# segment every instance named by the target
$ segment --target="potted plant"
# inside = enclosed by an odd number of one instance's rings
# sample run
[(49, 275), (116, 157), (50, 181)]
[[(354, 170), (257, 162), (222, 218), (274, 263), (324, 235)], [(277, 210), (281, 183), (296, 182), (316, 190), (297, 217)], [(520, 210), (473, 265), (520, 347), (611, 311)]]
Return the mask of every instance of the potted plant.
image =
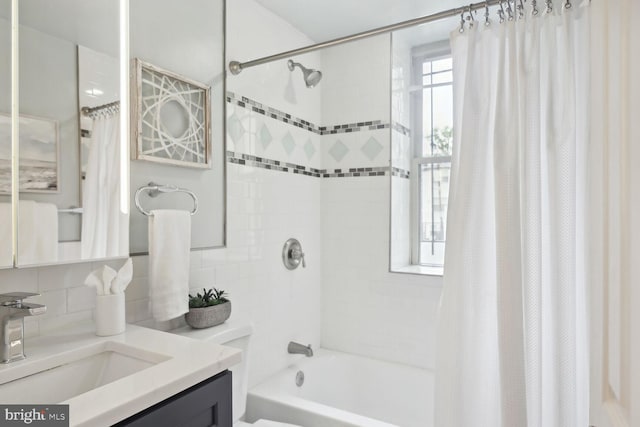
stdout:
[(215, 288), (209, 289), (203, 288), (203, 293), (197, 293), (195, 297), (189, 294), (189, 312), (185, 314), (185, 320), (192, 328), (208, 328), (223, 323), (230, 317), (231, 311), (231, 303), (227, 297), (227, 293), (223, 290), (219, 290)]

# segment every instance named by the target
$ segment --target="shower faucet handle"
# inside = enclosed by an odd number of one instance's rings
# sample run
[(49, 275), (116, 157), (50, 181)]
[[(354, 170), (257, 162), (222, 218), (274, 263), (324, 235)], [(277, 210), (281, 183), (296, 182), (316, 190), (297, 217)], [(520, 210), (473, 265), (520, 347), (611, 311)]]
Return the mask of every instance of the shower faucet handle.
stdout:
[(283, 262), (286, 268), (290, 270), (295, 270), (301, 263), (304, 269), (306, 267), (305, 254), (302, 249), (300, 242), (294, 238), (290, 238), (285, 242), (282, 253)]
[(303, 269), (304, 268), (306, 268), (305, 256), (304, 252), (302, 252), (301, 248), (295, 248), (291, 250), (291, 257), (295, 260), (301, 260)]

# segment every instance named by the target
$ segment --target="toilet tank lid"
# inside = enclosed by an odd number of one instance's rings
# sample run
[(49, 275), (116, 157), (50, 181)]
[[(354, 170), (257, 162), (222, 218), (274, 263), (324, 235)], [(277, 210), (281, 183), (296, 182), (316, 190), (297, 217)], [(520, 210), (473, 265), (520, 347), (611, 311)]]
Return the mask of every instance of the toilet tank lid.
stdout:
[(168, 331), (168, 332), (188, 337), (194, 339), (198, 339), (223, 345), (224, 344), (237, 339), (250, 336), (253, 332), (253, 325), (250, 321), (239, 319), (230, 319), (220, 325), (203, 329), (194, 329), (187, 325), (173, 330)]

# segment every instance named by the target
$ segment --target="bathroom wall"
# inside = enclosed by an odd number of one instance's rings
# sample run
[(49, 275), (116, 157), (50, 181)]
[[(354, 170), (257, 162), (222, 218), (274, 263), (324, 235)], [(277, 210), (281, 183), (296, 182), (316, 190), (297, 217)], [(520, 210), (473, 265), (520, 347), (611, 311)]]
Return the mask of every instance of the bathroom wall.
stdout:
[[(221, 142), (224, 137), (223, 126), (224, 85), (223, 80), (224, 63), (221, 53), (224, 48), (224, 35), (222, 27), (224, 19), (223, 0), (189, 0), (188, 7), (172, 0), (138, 0), (130, 3), (130, 57), (139, 59), (210, 87), (210, 123), (212, 143), (211, 168), (178, 167), (161, 163), (138, 160), (131, 161), (130, 178), (131, 206), (135, 206), (134, 201), (135, 190), (150, 183), (154, 182), (188, 188), (199, 197), (198, 214), (192, 217), (191, 248), (220, 247), (224, 242), (224, 187), (223, 183), (225, 155)], [(148, 252), (147, 217), (134, 208), (130, 216), (130, 253), (144, 253)], [(153, 199), (142, 193), (140, 199), (147, 209), (169, 206), (178, 209), (191, 209), (191, 199), (183, 194), (176, 193)]]
[[(350, 154), (362, 155), (366, 142), (373, 136), (385, 149), (374, 159), (359, 157), (359, 163), (349, 161), (348, 154), (339, 162), (328, 153), (327, 163), (336, 167), (347, 162), (349, 167), (360, 166), (386, 166), (385, 175), (348, 177), (323, 180), (322, 195), (323, 258), (324, 264), (323, 290), (322, 343), (324, 347), (427, 368), (434, 368), (436, 312), (440, 294), (441, 277), (389, 273), (390, 172), (396, 174), (393, 178), (408, 181), (402, 170), (388, 171), (391, 139), (390, 118), (390, 38), (386, 35), (359, 42), (346, 44), (322, 51), (323, 74), (328, 77), (323, 83), (323, 119), (339, 120), (343, 117), (360, 121), (381, 120), (382, 130), (366, 130), (350, 133), (350, 139), (344, 141)], [(323, 145), (332, 146), (337, 135), (324, 135)]]
[[(247, 70), (228, 79), (227, 126), (228, 248), (191, 252), (191, 289), (212, 285), (227, 290), (232, 300), (234, 317), (249, 319), (255, 327), (250, 386), (259, 382), (297, 357), (286, 354), (286, 343), (291, 340), (423, 367), (433, 368), (435, 323), (441, 278), (389, 273), (389, 197), (390, 175), (389, 160), (391, 137), (389, 118), (389, 37), (379, 37), (366, 42), (349, 44), (293, 59), (322, 70), (324, 79), (316, 89), (306, 89), (298, 69), (290, 74), (284, 60)], [(92, 290), (82, 285), (87, 274), (104, 263), (89, 263), (64, 266), (0, 271), (0, 292), (20, 290), (43, 293), (36, 300), (49, 306), (46, 315), (26, 320), (27, 335), (33, 336), (64, 325), (92, 319), (95, 297)], [(227, 59), (247, 60), (312, 43), (307, 37), (251, 0), (235, 0), (227, 4)], [(148, 311), (147, 257), (134, 257), (134, 279), (127, 291), (127, 321), (152, 324)], [(288, 237), (298, 237), (306, 254), (307, 268), (287, 271), (281, 261), (282, 246)], [(114, 261), (109, 264), (119, 268), (123, 261)]]
[[(274, 108), (318, 124), (321, 113), (321, 91), (307, 89), (298, 73), (292, 76), (283, 60), (265, 67), (245, 71), (241, 76), (229, 78), (227, 89), (235, 95), (228, 103), (227, 137), (230, 160), (227, 164), (228, 226), (228, 248), (192, 252), (190, 285), (194, 291), (204, 286), (216, 286), (229, 292), (233, 306), (232, 317), (241, 317), (253, 322), (255, 328), (251, 366), (250, 384), (255, 384), (299, 357), (286, 354), (288, 340), (310, 343), (317, 348), (320, 344), (322, 251), (321, 246), (321, 179), (303, 173), (319, 167), (321, 156), (318, 134), (300, 129), (284, 116), (275, 119), (256, 106)], [(95, 302), (93, 291), (82, 284), (89, 272), (104, 263), (86, 263), (64, 266), (0, 271), (0, 292), (16, 291), (39, 292), (43, 295), (32, 300), (48, 305), (47, 314), (26, 320), (27, 335), (33, 336), (64, 325), (92, 319)], [(229, 59), (244, 60), (288, 48), (306, 45), (311, 42), (307, 37), (251, 0), (235, 0), (227, 3), (227, 54)], [(128, 321), (149, 324), (147, 270), (147, 256), (134, 257), (134, 280), (126, 291)], [(299, 238), (306, 254), (307, 268), (287, 271), (281, 259), (282, 244), (290, 237)], [(312, 66), (319, 66), (319, 53), (296, 59)], [(109, 263), (118, 268), (123, 261)], [(242, 102), (242, 97), (250, 99), (255, 103)]]

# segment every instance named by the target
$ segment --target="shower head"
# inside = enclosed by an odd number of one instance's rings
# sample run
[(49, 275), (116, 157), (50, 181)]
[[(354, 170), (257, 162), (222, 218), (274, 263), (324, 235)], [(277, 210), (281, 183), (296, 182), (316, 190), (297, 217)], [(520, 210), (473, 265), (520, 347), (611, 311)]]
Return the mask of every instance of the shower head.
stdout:
[(293, 60), (288, 60), (287, 64), (290, 71), (293, 71), (296, 66), (300, 68), (303, 74), (303, 76), (306, 86), (309, 88), (315, 87), (320, 81), (322, 77), (322, 73), (320, 71), (313, 69), (308, 69), (300, 64), (292, 61)]

